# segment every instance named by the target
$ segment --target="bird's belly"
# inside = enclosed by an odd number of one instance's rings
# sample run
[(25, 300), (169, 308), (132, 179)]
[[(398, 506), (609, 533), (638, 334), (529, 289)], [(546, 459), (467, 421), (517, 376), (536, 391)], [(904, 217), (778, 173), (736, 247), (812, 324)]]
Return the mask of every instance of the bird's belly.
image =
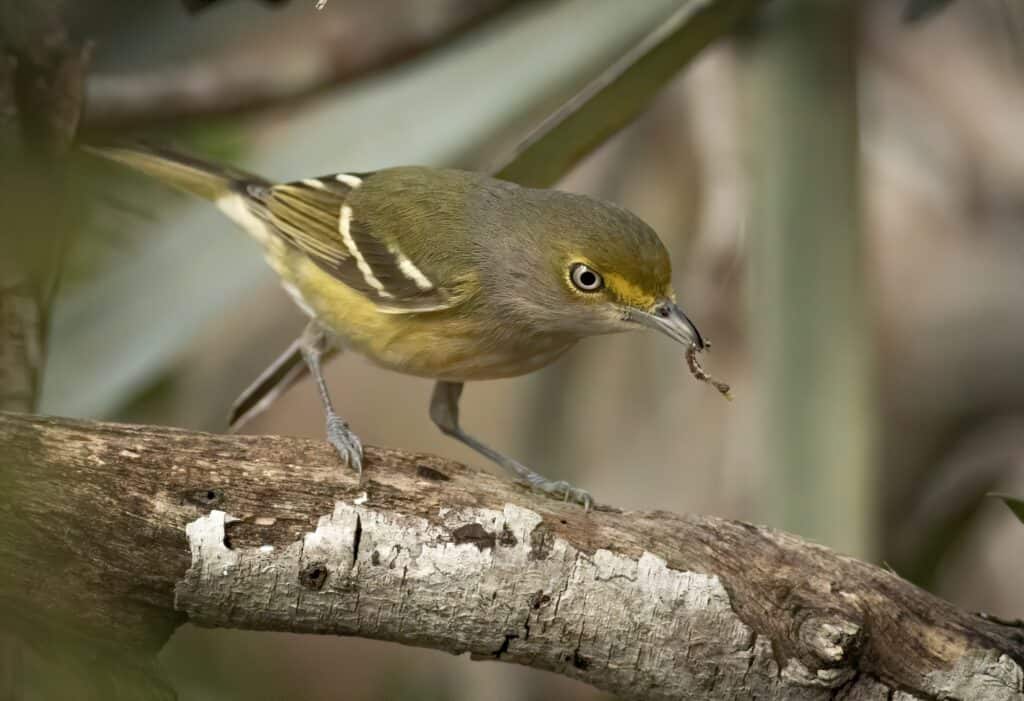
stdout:
[(341, 319), (329, 325), (345, 346), (363, 355), (380, 366), (406, 374), (449, 381), (468, 381), (503, 378), (526, 374), (549, 364), (572, 346), (566, 340), (533, 337), (525, 341), (500, 341), (451, 316), (431, 314), (413, 317), (377, 313), (374, 323), (350, 324)]
[(489, 329), (464, 318), (458, 312), (449, 310), (417, 314), (384, 314), (365, 296), (337, 281), (321, 279), (317, 271), (300, 279), (283, 276), (286, 289), (299, 306), (337, 336), (343, 347), (361, 354), (380, 366), (406, 374), (449, 381), (467, 381), (502, 378), (526, 374), (549, 364), (569, 349), (576, 340), (558, 336), (519, 335), (500, 329)]
[(532, 372), (551, 363), (570, 348), (571, 344), (560, 343), (556, 345), (538, 341), (532, 347), (520, 348), (506, 350), (498, 349), (465, 353), (460, 352), (452, 353), (440, 366), (429, 361), (424, 368), (425, 372), (402, 370), (409, 373), (454, 382), (494, 379), (517, 376)]

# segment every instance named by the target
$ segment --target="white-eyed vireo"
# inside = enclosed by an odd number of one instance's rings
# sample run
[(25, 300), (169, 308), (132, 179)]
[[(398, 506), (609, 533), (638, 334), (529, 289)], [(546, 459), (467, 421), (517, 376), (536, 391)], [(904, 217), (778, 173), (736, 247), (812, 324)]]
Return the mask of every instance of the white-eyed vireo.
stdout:
[(634, 214), (616, 205), (585, 196), (546, 189), (531, 189), (471, 172), (423, 167), (399, 167), (364, 173), (331, 175), (281, 184), (160, 149), (134, 146), (89, 149), (212, 201), (263, 245), (266, 257), (292, 298), (311, 318), (304, 334), (236, 401), (231, 420), (235, 426), (262, 410), (308, 368), (315, 379), (326, 411), (328, 439), (347, 463), (361, 472), (362, 448), (358, 438), (335, 412), (321, 372), (323, 354), (347, 347), (390, 369), (436, 380), (429, 414), (438, 427), (542, 491), (591, 506), (591, 495), (562, 481), (551, 481), (464, 433), (458, 422), (458, 402), (464, 382), (522, 375), (550, 363), (584, 337), (645, 327), (660, 331), (693, 351), (706, 347), (701, 335), (675, 302), (669, 256), (655, 232)]

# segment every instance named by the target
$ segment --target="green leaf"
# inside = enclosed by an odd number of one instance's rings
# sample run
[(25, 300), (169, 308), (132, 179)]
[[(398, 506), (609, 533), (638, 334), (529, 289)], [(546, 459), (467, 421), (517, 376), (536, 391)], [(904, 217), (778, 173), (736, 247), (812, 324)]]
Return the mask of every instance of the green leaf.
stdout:
[(740, 20), (747, 17), (764, 4), (764, 0), (690, 0), (682, 3), (665, 21), (538, 126), (508, 159), (492, 170), (498, 177), (532, 187), (550, 187), (579, 161), (636, 118), (666, 84), (704, 48), (734, 28)]
[(998, 498), (1006, 505), (1022, 524), (1024, 522), (1024, 499), (1022, 499), (1003, 494), (993, 493), (987, 496)]

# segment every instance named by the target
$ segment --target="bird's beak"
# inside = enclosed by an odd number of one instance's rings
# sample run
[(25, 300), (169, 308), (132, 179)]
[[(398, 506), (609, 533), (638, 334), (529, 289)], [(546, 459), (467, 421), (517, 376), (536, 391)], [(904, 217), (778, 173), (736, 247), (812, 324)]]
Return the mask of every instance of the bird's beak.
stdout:
[(660, 332), (672, 339), (686, 346), (694, 345), (698, 350), (704, 350), (707, 344), (697, 328), (681, 309), (672, 301), (666, 300), (655, 305), (649, 312), (636, 309), (630, 309), (627, 315), (628, 319)]

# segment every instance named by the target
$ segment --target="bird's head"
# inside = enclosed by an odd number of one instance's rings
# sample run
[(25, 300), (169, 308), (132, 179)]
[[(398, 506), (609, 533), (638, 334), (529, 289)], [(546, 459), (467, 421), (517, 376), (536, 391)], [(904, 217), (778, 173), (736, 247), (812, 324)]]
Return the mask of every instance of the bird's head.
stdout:
[(705, 340), (677, 303), (671, 282), (671, 264), (666, 248), (652, 228), (628, 210), (590, 197), (548, 190), (535, 190), (517, 207), (516, 221), (508, 224), (528, 236), (510, 237), (514, 244), (528, 250), (507, 250), (505, 260), (513, 262), (509, 270), (513, 279), (504, 283), (517, 288), (515, 297), (528, 305), (527, 315), (535, 317), (539, 324), (573, 335), (583, 336), (632, 330), (641, 327), (652, 328), (687, 346), (705, 347)]

